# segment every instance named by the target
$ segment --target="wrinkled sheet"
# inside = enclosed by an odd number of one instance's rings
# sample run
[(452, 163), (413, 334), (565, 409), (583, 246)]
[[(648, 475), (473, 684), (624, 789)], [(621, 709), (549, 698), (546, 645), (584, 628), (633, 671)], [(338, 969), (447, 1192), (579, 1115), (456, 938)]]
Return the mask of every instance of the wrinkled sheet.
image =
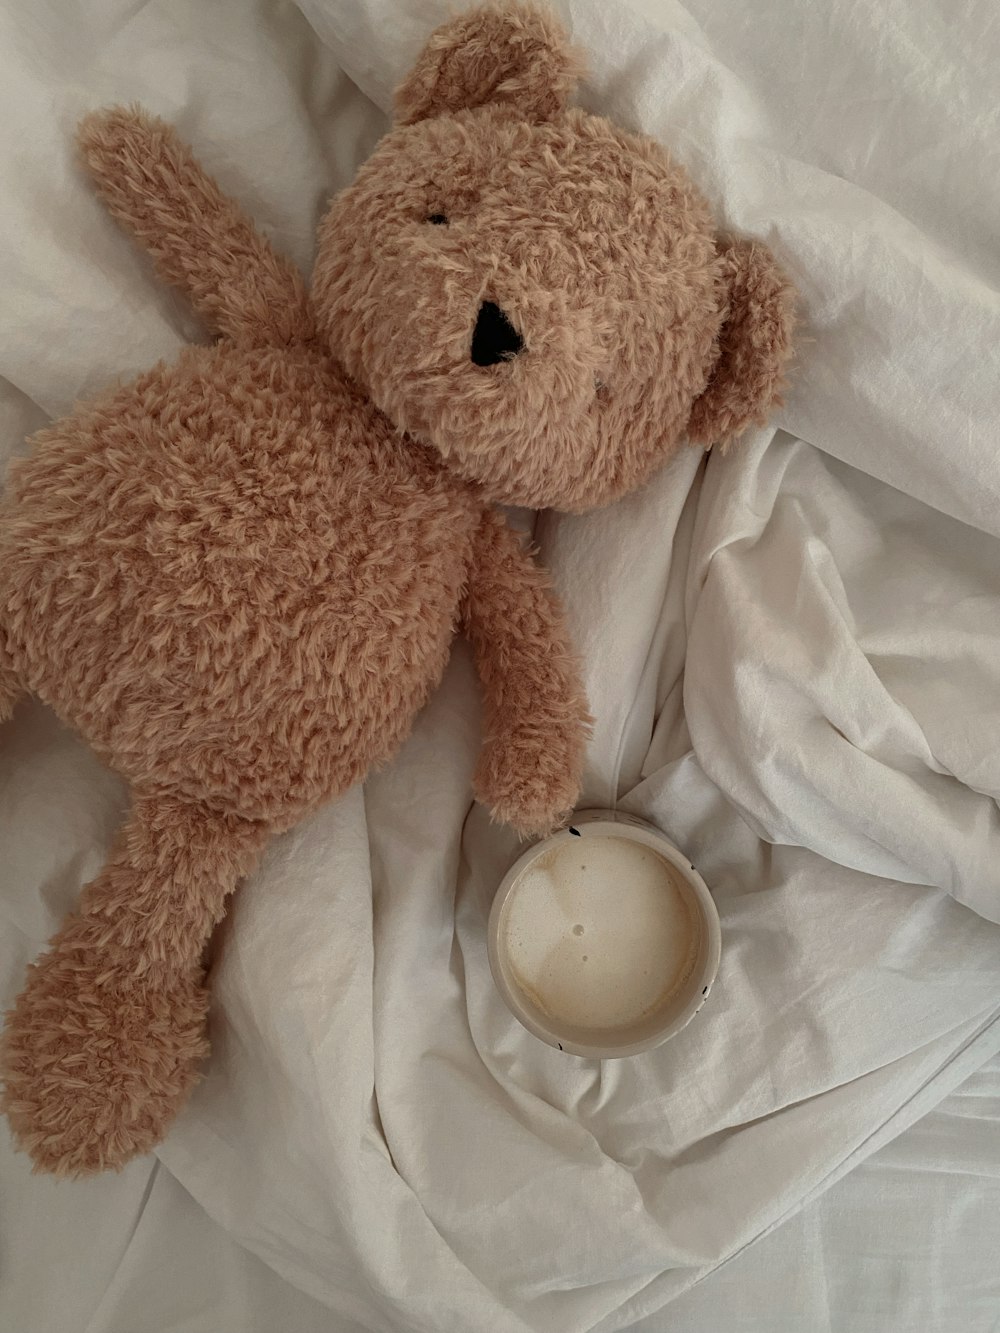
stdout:
[[(918, 1122), (878, 1151), (772, 1234), (744, 1250), (630, 1333), (859, 1333), (995, 1333), (1000, 1286), (995, 1257), (996, 1219), (1000, 1211), (1000, 1059), (992, 1059)], [(66, 1186), (30, 1174), (26, 1160), (0, 1141), (0, 1327), (28, 1333), (359, 1333), (370, 1328), (307, 1296), (243, 1248), (212, 1220), (154, 1157), (139, 1159), (118, 1176), (101, 1176)]]
[[(755, 433), (727, 458), (683, 453), (644, 492), (594, 516), (526, 518), (566, 600), (597, 720), (584, 800), (646, 814), (689, 853), (714, 890), (725, 927), (721, 979), (696, 1023), (657, 1053), (603, 1065), (553, 1053), (518, 1028), (494, 993), (485, 957), (485, 913), (517, 844), (468, 801), (478, 735), (477, 684), (464, 646), (394, 765), (278, 842), (236, 901), (216, 948), (214, 1054), (205, 1079), (159, 1157), (225, 1231), (297, 1286), (364, 1328), (440, 1332), (656, 1328), (701, 1282), (919, 1119), (1000, 1048), (1000, 824), (997, 420), (1000, 396), (995, 76), (1000, 38), (984, 4), (892, 0), (868, 14), (846, 1), (572, 3), (563, 9), (593, 64), (583, 103), (659, 136), (689, 165), (726, 223), (769, 241), (801, 288), (805, 320), (794, 389), (773, 430)], [(181, 301), (160, 289), (73, 172), (67, 138), (75, 116), (97, 101), (141, 99), (179, 124), (212, 170), (304, 267), (325, 193), (347, 180), (382, 128), (390, 89), (445, 6), (426, 0), (303, 0), (299, 8), (244, 3), (49, 5), (3, 15), (0, 368), (4, 449), (83, 393), (140, 368), (199, 332)], [(0, 735), (0, 958), (6, 993), (103, 855), (125, 805), (122, 786), (42, 709), (28, 707)]]

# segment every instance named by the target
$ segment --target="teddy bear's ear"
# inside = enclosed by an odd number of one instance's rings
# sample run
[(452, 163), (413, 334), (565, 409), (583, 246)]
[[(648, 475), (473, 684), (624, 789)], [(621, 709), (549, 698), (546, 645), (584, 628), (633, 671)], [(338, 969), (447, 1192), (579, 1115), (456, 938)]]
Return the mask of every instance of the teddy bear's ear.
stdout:
[(550, 119), (563, 108), (582, 71), (582, 63), (568, 43), (566, 35), (552, 14), (523, 3), (495, 3), (446, 23), (432, 35), (413, 68), (396, 93), (395, 111), (398, 124), (410, 124), (437, 115), (491, 103), (507, 104), (517, 109), (528, 120)]
[(705, 391), (695, 402), (688, 425), (690, 441), (708, 446), (728, 443), (752, 424), (764, 424), (770, 410), (780, 403), (783, 373), (792, 351), (791, 336), (794, 324), (794, 291), (768, 249), (757, 242), (742, 240), (720, 241), (721, 278), (725, 291), (726, 311), (719, 339), (719, 355)]

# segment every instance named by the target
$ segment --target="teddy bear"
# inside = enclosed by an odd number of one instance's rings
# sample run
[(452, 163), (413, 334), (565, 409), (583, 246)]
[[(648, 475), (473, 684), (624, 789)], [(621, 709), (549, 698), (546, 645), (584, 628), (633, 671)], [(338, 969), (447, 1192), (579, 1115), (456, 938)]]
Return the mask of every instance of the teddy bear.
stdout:
[(578, 663), (551, 582), (503, 516), (506, 505), (583, 512), (638, 488), (682, 443), (725, 444), (768, 413), (780, 395), (793, 321), (792, 288), (763, 244), (718, 235), (706, 201), (660, 146), (568, 104), (581, 64), (552, 15), (508, 0), (453, 19), (433, 34), (396, 95), (394, 125), (322, 220), (310, 286), (218, 188), (168, 126), (137, 108), (95, 112), (79, 128), (80, 154), (111, 212), (149, 252), (161, 278), (185, 291), (213, 337), (41, 430), (28, 457), (12, 465), (0, 518), (0, 721), (29, 691), (78, 732), (129, 785), (131, 807), (110, 858), (38, 961), (7, 1020), (2, 1048), (3, 1104), (16, 1141), (41, 1169), (68, 1175), (118, 1167), (157, 1144), (189, 1094), (207, 1051), (205, 947), (230, 894), (252, 869), (267, 841), (389, 760), (442, 675), (455, 632), (467, 635), (482, 683), (484, 731), (474, 795), (522, 835), (546, 833), (568, 816), (578, 795), (590, 721)]

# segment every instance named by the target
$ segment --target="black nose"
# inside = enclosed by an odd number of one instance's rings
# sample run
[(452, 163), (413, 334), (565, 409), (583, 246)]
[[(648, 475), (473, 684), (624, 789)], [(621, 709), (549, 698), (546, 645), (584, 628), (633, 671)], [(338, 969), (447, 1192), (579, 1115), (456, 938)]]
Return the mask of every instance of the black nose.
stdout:
[(524, 348), (523, 340), (502, 310), (494, 302), (484, 302), (480, 308), (472, 339), (471, 358), (476, 365), (483, 367), (491, 366), (514, 356)]

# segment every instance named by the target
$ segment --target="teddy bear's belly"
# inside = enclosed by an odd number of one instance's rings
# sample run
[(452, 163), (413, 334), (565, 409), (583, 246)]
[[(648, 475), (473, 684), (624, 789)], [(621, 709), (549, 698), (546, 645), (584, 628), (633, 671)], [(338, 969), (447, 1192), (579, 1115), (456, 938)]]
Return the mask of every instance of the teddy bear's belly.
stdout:
[(71, 419), (42, 436), (35, 454), (12, 477), (14, 508), (0, 525), (0, 620), (23, 683), (51, 706), (134, 784), (153, 785), (278, 824), (357, 780), (400, 741), (445, 666), (467, 564), (472, 515), (452, 489), (407, 473), (406, 457), (385, 460), (365, 431), (322, 440), (323, 430), (287, 432), (281, 449), (225, 437), (183, 437), (180, 457), (172, 456), (139, 416), (127, 447), (91, 419)]

